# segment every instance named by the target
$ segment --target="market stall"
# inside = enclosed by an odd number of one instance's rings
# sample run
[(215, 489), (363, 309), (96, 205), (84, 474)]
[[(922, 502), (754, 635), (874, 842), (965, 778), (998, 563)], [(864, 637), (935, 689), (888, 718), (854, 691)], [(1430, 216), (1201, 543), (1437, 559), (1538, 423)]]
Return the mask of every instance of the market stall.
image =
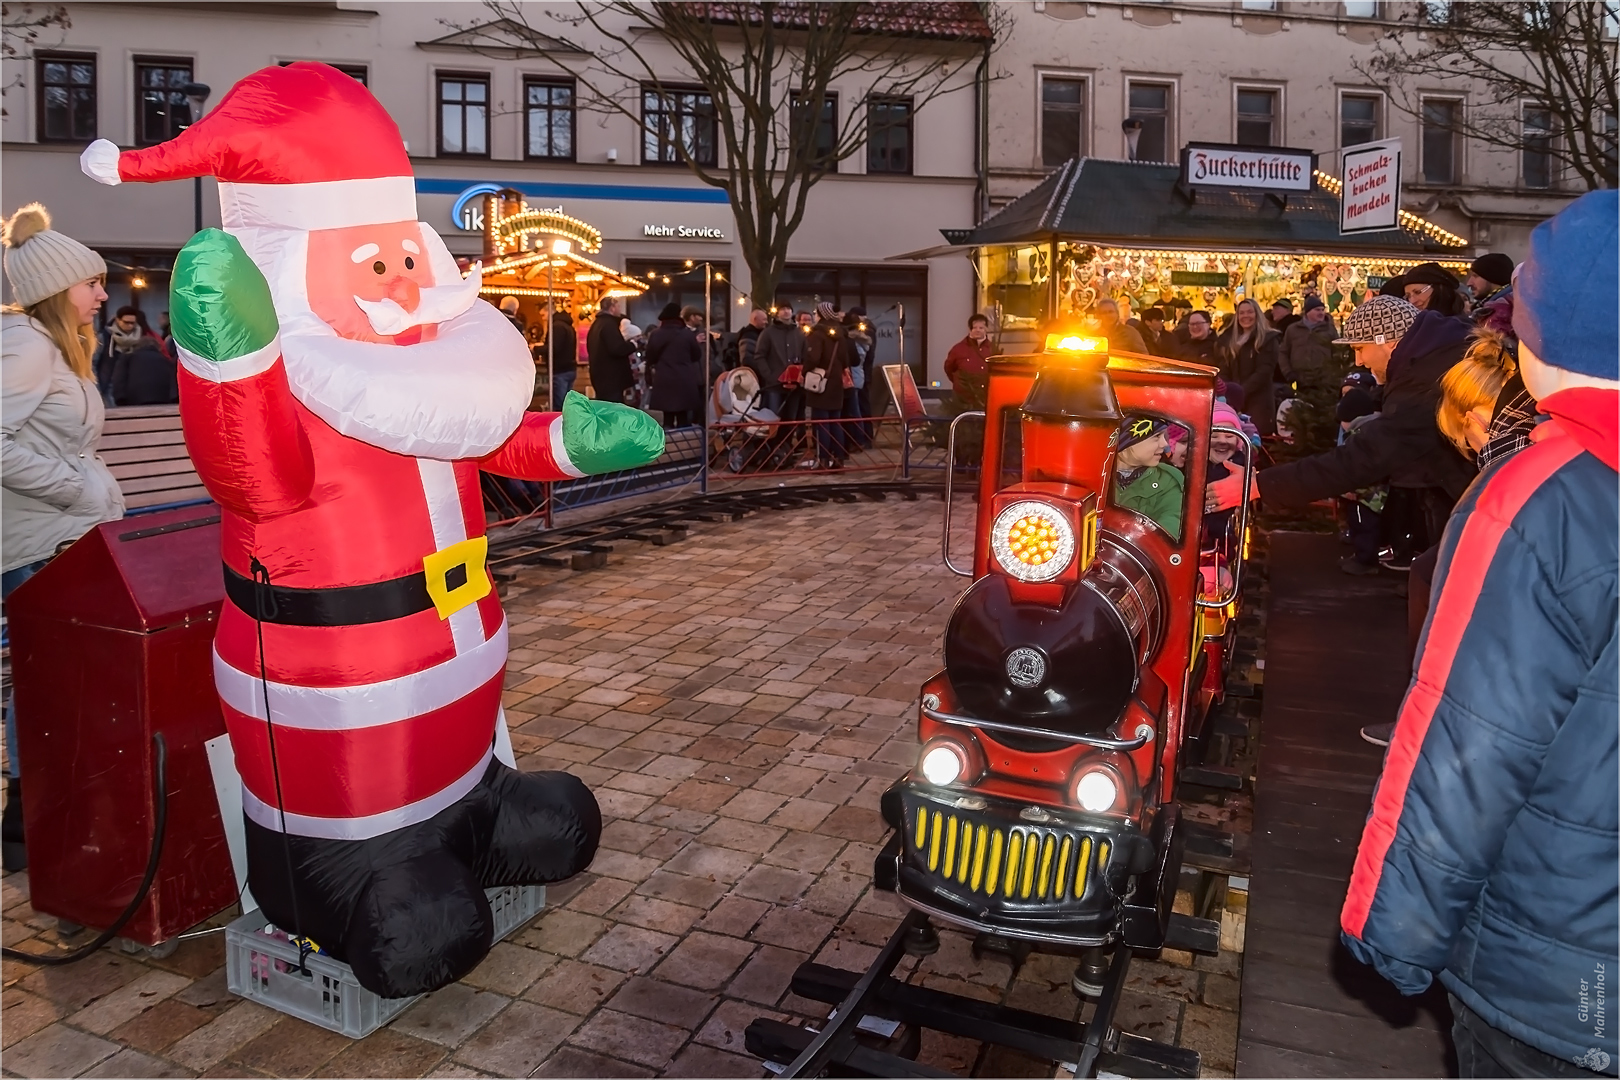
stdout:
[(543, 327), (549, 323), (548, 303), (577, 319), (580, 315), (594, 313), (604, 296), (635, 297), (646, 291), (648, 283), (586, 257), (601, 251), (602, 233), (585, 222), (556, 211), (530, 208), (516, 190), (507, 189), (485, 196), (483, 270), (482, 295), (493, 304), (510, 295), (518, 299), (520, 314), (529, 327)]
[(927, 253), (968, 252), (975, 263), (979, 309), (997, 320), (1003, 341), (1034, 333), (1044, 323), (1081, 314), (1105, 296), (1136, 309), (1180, 300), (1218, 314), (1231, 312), (1239, 300), (1251, 296), (1264, 307), (1279, 298), (1292, 298), (1297, 308), (1307, 287), (1314, 288), (1337, 318), (1393, 276), (1420, 262), (1437, 261), (1463, 276), (1467, 269), (1466, 240), (1412, 214), (1401, 212), (1399, 228), (1346, 236), (1339, 232), (1339, 180), (1315, 170), (1307, 190), (1273, 191), (1185, 184), (1178, 165), (1076, 158), (972, 230), (942, 230), (950, 246)]

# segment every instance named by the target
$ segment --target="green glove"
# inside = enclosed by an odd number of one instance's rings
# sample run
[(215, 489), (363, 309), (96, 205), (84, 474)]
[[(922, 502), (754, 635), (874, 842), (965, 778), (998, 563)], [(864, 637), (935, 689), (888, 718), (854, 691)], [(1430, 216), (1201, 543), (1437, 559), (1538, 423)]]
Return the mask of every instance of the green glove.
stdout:
[(216, 229), (206, 229), (196, 234), (178, 253), (171, 276), (170, 313), (172, 333), (181, 347), (197, 356), (217, 363), (237, 359), (264, 348), (276, 337), (279, 327), (267, 282), (235, 237)]
[(662, 455), (664, 448), (663, 429), (650, 415), (622, 404), (593, 400), (578, 392), (569, 391), (562, 405), (562, 435), (564, 448), (575, 468), (589, 475), (635, 468), (652, 462)]

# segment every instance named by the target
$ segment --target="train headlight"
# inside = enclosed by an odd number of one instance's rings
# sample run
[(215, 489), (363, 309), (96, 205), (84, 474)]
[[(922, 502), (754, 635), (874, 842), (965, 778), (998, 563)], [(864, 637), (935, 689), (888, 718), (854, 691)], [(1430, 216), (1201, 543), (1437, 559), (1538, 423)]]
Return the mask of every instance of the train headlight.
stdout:
[(992, 548), (1001, 567), (1018, 580), (1029, 582), (1047, 582), (1063, 572), (1075, 556), (1075, 534), (1071, 523), (1052, 505), (1036, 501), (1022, 501), (1010, 505), (998, 515), (992, 528)]
[(1119, 794), (1119, 786), (1114, 776), (1106, 770), (1095, 769), (1082, 774), (1076, 783), (1075, 792), (1077, 801), (1084, 810), (1095, 813), (1101, 813), (1113, 809)]
[(956, 782), (962, 775), (966, 768), (965, 754), (950, 744), (941, 742), (934, 744), (924, 750), (919, 767), (925, 779), (931, 784), (938, 786), (945, 786)]

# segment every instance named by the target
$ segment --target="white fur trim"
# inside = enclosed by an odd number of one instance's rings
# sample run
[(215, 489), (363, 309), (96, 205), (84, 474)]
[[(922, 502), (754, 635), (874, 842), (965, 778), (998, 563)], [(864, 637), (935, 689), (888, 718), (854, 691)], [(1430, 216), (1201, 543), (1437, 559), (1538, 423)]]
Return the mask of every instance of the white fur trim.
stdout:
[(217, 383), (233, 382), (253, 377), (270, 369), (282, 357), (279, 336), (265, 346), (253, 352), (237, 358), (216, 362), (197, 355), (180, 346), (176, 346), (181, 365), (192, 374), (206, 381)]
[[(418, 458), (417, 462), (435, 543), (439, 551), (468, 539), (454, 464), (448, 461)], [(448, 619), (456, 654), (463, 655), (478, 649), (485, 642), (481, 612), (477, 604), (468, 604), (451, 614)]]
[(301, 728), (319, 730), (351, 730), (394, 723), (446, 707), (499, 674), (508, 659), (508, 628), (504, 618), (499, 630), (476, 648), (426, 669), (392, 679), (352, 686), (314, 687), (270, 681), (264, 684), (255, 676), (231, 666), (215, 650), (213, 657), (215, 685), (221, 699), (235, 711), (262, 721), (265, 717), (265, 693), (278, 728)]
[(291, 184), (245, 184), (221, 182), (219, 186), (223, 225), (227, 228), (262, 227), (313, 230), (417, 220), (414, 178), (407, 176)]
[(115, 186), (123, 182), (118, 170), (118, 163), (121, 152), (114, 142), (104, 139), (96, 139), (82, 153), (80, 159), (81, 170), (88, 176), (104, 185)]
[[(493, 745), (469, 772), (432, 796), (400, 808), (365, 817), (347, 818), (329, 818), (288, 813), (284, 815), (288, 834), (335, 840), (364, 840), (428, 820), (466, 795), (481, 781), (493, 755)], [(242, 784), (243, 812), (258, 825), (276, 832), (281, 832), (283, 815), (280, 811), (259, 799)]]
[(575, 466), (567, 452), (563, 437), (563, 416), (559, 413), (551, 423), (548, 430), (550, 446), (555, 463), (559, 470), (573, 477), (582, 477), (587, 475)]

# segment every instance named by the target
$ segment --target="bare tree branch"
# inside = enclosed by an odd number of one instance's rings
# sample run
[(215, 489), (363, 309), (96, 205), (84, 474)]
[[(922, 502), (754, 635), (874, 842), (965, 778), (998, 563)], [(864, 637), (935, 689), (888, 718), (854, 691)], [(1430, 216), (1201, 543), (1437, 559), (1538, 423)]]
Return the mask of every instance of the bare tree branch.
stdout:
[[(24, 60), (32, 57), (41, 37), (53, 30), (54, 45), (59, 45), (65, 38), (66, 31), (72, 27), (71, 18), (65, 5), (57, 4), (0, 4), (0, 53), (6, 60)], [(8, 90), (22, 82), (23, 76), (18, 72), (0, 90)], [(4, 111), (0, 109), (0, 115), (7, 115)]]
[(1365, 77), (1387, 86), (1398, 110), (1421, 121), (1424, 91), (1440, 85), (1471, 85), (1479, 89), (1453, 126), (1457, 134), (1499, 149), (1516, 152), (1526, 148), (1525, 109), (1533, 109), (1547, 122), (1544, 141), (1537, 144), (1560, 169), (1573, 172), (1588, 189), (1617, 186), (1615, 126), (1620, 116), (1616, 30), (1620, 28), (1620, 0), (1471, 0), (1446, 4), (1414, 3), (1379, 45), (1373, 59), (1355, 66)]
[[(578, 81), (580, 109), (632, 119), (642, 139), (666, 147), (702, 182), (727, 192), (755, 298), (769, 303), (785, 266), (789, 241), (802, 224), (812, 188), (866, 144), (870, 95), (910, 98), (914, 117), (930, 100), (973, 86), (972, 68), (1005, 28), (1006, 15), (990, 4), (818, 3), (801, 0), (644, 3), (628, 0), (576, 4), (572, 9), (545, 10), (553, 25), (536, 26), (522, 0), (484, 0), (491, 19), (476, 26), (454, 26), (471, 40), (486, 39), (488, 47), (542, 56)], [(644, 119), (643, 95), (666, 101), (690, 88), (699, 83), (713, 104), (714, 160), (694, 144), (694, 130), (653, 130)], [(822, 111), (833, 97), (838, 101), (836, 129), (823, 134)]]

